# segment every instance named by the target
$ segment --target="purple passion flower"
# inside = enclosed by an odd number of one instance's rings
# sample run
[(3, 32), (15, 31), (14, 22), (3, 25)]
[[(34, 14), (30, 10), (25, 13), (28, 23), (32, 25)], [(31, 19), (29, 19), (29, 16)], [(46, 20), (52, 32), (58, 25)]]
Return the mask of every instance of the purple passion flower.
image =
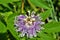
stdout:
[(17, 31), (20, 32), (21, 32), (20, 37), (24, 37), (25, 35), (29, 38), (36, 37), (38, 35), (36, 33), (40, 31), (42, 29), (41, 25), (45, 23), (41, 21), (41, 17), (40, 17), (37, 15), (35, 15), (35, 12), (32, 12), (30, 15), (30, 12), (26, 14), (29, 14), (27, 15), (20, 15), (16, 17), (15, 18), (14, 25), (16, 25)]

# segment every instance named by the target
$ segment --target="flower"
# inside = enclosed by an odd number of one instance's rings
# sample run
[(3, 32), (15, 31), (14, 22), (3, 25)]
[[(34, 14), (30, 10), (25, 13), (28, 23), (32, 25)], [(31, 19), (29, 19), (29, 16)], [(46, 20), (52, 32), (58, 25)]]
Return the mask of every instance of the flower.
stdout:
[(36, 33), (40, 31), (42, 29), (41, 25), (45, 23), (41, 21), (41, 16), (40, 18), (37, 14), (36, 16), (34, 11), (30, 14), (29, 10), (27, 14), (29, 15), (20, 15), (16, 17), (15, 18), (14, 25), (16, 25), (18, 33), (19, 32), (21, 32), (20, 36), (23, 37), (26, 35), (28, 38), (36, 37), (38, 35)]

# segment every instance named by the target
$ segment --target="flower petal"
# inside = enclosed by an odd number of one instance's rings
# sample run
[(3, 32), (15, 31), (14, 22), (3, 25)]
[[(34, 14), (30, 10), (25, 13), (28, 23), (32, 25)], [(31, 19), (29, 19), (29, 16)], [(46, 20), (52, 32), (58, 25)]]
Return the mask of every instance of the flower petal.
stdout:
[(23, 15), (19, 15), (18, 18), (18, 19), (23, 20), (21, 19), (27, 18)]

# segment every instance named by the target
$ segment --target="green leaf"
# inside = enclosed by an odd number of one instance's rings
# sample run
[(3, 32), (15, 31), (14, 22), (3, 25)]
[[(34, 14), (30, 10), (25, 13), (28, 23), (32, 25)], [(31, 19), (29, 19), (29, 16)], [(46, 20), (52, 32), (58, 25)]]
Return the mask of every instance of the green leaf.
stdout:
[(45, 3), (38, 0), (30, 0), (31, 3), (38, 7), (44, 8), (45, 9), (49, 9), (49, 8)]
[(0, 15), (4, 16), (4, 19), (7, 23), (8, 17), (12, 14), (14, 13), (11, 12), (7, 12), (3, 13), (0, 13)]
[(45, 33), (41, 31), (42, 32), (38, 33), (38, 36), (41, 37), (36, 39), (38, 40), (56, 40), (50, 36), (51, 35), (45, 34)]
[(15, 2), (20, 0), (0, 0), (0, 4), (10, 3)]
[(59, 32), (60, 32), (60, 22), (57, 22), (53, 21), (51, 22), (50, 22), (46, 24), (45, 24), (44, 28), (45, 26), (45, 30), (44, 31), (48, 33)]
[(30, 40), (36, 40), (36, 38), (29, 38), (31, 39), (27, 39)]
[(40, 17), (41, 16), (43, 21), (48, 18), (52, 11), (52, 9), (50, 9), (42, 13), (40, 13)]
[(4, 7), (0, 6), (0, 10), (3, 10), (3, 8)]
[(14, 29), (14, 24), (15, 14), (11, 14), (13, 15), (10, 15), (7, 21), (7, 27), (8, 29), (14, 37), (18, 40), (19, 40), (18, 32), (17, 34), (15, 27)]
[(4, 5), (2, 6), (9, 8), (7, 9), (12, 10), (7, 3), (5, 3), (1, 5)]
[(7, 29), (5, 25), (0, 21), (0, 33), (4, 33), (7, 32)]
[(26, 36), (20, 39), (21, 40), (26, 40), (27, 39)]

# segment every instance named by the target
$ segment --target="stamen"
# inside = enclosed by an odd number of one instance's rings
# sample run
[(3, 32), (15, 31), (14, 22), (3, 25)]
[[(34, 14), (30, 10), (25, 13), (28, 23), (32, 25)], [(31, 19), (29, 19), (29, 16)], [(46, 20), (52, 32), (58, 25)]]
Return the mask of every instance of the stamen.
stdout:
[(29, 10), (26, 14), (28, 15), (26, 16), (30, 16), (31, 15)]

